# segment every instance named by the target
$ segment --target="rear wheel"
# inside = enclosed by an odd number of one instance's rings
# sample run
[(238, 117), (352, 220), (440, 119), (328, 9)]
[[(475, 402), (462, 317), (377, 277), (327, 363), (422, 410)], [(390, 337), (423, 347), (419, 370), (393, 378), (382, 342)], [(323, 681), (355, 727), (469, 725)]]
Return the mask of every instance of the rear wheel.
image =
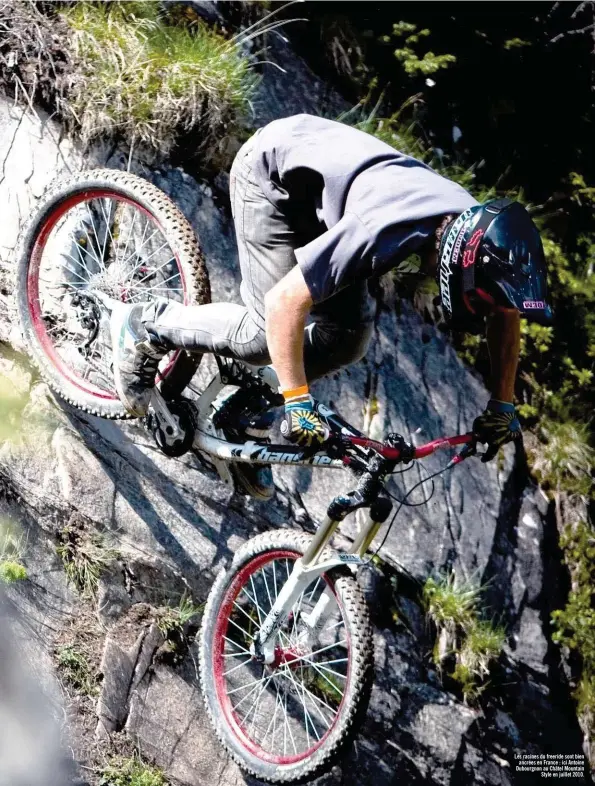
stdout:
[[(279, 531), (256, 536), (238, 551), (229, 570), (219, 576), (210, 593), (203, 618), (200, 643), (200, 661), (203, 695), (209, 715), (219, 739), (243, 769), (263, 780), (280, 783), (309, 780), (329, 768), (343, 747), (357, 730), (357, 719), (367, 706), (372, 673), (372, 636), (367, 607), (353, 575), (345, 569), (334, 569), (314, 580), (302, 594), (276, 635), (274, 664), (266, 665), (253, 658), (250, 647), (284, 583), (309, 543), (309, 538), (298, 533)], [(314, 634), (306, 624), (307, 617), (325, 592), (331, 599), (322, 630)]]
[[(92, 293), (99, 292), (128, 303), (146, 302), (157, 298), (172, 299), (185, 304), (202, 304), (210, 301), (209, 280), (198, 240), (190, 224), (170, 199), (159, 189), (140, 177), (114, 170), (96, 170), (77, 174), (55, 185), (43, 198), (37, 212), (23, 231), (20, 241), (16, 285), (20, 325), (31, 357), (50, 386), (77, 407), (105, 417), (119, 418), (128, 416), (116, 393), (112, 371), (112, 356), (107, 312)], [(161, 363), (159, 375), (169, 396), (181, 392), (195, 372), (201, 356), (178, 351), (170, 353)]]

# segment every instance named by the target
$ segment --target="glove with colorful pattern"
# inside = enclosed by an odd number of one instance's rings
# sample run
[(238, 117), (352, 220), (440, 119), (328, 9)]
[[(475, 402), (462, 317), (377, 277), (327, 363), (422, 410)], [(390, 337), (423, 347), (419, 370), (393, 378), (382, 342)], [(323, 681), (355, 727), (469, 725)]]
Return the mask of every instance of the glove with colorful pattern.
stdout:
[(329, 429), (321, 420), (316, 408), (316, 401), (307, 393), (302, 395), (286, 399), (285, 408), (285, 413), (280, 425), (280, 431), (284, 438), (297, 445), (308, 448), (322, 444), (329, 437)]
[(500, 447), (508, 442), (522, 438), (521, 428), (515, 409), (514, 404), (494, 399), (490, 399), (485, 410), (473, 423), (473, 433), (477, 440), (488, 445), (488, 449), (482, 457), (484, 463), (494, 458)]

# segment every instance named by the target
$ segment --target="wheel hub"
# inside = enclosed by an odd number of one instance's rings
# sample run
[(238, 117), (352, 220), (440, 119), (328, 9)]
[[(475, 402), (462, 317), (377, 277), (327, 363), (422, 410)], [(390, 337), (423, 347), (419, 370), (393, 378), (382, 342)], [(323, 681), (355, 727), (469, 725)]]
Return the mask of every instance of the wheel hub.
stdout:
[(275, 658), (270, 667), (273, 670), (277, 669), (282, 666), (286, 666), (291, 670), (295, 670), (299, 665), (303, 663), (303, 658), (306, 653), (302, 652), (298, 649), (293, 647), (282, 647), (278, 645), (275, 648)]

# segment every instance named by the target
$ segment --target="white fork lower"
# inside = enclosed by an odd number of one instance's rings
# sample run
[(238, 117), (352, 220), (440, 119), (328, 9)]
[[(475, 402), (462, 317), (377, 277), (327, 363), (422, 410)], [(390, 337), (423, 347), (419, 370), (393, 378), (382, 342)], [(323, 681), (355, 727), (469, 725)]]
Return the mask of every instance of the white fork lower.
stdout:
[[(301, 558), (296, 561), (291, 574), (281, 589), (271, 609), (264, 620), (258, 635), (261, 652), (265, 663), (270, 664), (275, 660), (275, 635), (288, 618), (296, 602), (312, 582), (333, 568), (345, 564), (345, 555), (337, 555), (337, 557), (313, 564), (305, 566)], [(334, 597), (330, 589), (326, 588), (310, 615), (305, 615), (303, 619), (308, 627), (313, 631), (319, 631), (332, 610), (332, 602)], [(251, 647), (252, 654), (257, 653), (254, 643)]]

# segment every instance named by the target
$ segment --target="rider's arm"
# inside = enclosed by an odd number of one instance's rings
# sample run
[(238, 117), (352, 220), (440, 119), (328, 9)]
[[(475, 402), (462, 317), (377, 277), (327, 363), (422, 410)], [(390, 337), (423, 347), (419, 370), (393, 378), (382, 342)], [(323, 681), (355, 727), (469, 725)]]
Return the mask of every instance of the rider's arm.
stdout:
[(305, 320), (313, 302), (310, 292), (299, 267), (297, 265), (265, 295), (265, 318), (267, 343), (271, 360), (278, 377), (281, 390), (293, 390), (307, 384), (303, 358)]
[(513, 402), (514, 392), (520, 345), (520, 316), (518, 311), (510, 309), (495, 312), (488, 318), (486, 335), (491, 365), (491, 388), (492, 398), (504, 402)]

